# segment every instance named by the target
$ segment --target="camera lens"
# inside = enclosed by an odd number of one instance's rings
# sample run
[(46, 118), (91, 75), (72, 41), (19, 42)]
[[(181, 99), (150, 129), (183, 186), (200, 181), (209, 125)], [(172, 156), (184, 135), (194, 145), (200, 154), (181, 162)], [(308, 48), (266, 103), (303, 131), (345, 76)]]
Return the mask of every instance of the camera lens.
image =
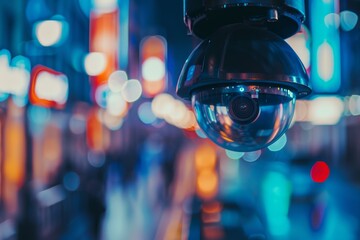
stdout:
[(257, 100), (258, 99), (253, 99), (249, 96), (246, 96), (242, 95), (240, 96), (236, 96), (231, 99), (229, 105), (229, 115), (233, 121), (234, 121), (241, 124), (248, 124), (252, 122), (258, 117), (259, 113), (259, 106)]
[(293, 117), (295, 107), (296, 95), (289, 89), (282, 87), (275, 87), (263, 85), (239, 85), (229, 86), (220, 86), (211, 88), (207, 88), (197, 91), (192, 94), (192, 103), (197, 121), (207, 137), (220, 146), (233, 151), (246, 152), (258, 150), (267, 146), (274, 142), (281, 137), (288, 128)]

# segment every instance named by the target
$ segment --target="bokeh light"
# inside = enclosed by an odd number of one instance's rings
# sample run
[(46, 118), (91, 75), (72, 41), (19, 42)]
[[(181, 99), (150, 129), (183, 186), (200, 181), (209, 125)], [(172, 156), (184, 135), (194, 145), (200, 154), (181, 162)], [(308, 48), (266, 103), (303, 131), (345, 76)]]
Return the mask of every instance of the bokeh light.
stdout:
[(70, 117), (69, 124), (70, 131), (74, 134), (80, 135), (78, 134), (84, 134), (86, 129), (86, 119), (83, 115), (79, 114), (75, 114)]
[(216, 152), (212, 145), (206, 144), (202, 144), (196, 149), (195, 156), (196, 181), (196, 186), (197, 194), (202, 198), (211, 198), (215, 196), (217, 192), (219, 183), (218, 175), (216, 170), (217, 160)]
[(107, 65), (107, 61), (106, 56), (104, 53), (98, 52), (91, 52), (86, 55), (84, 61), (84, 66), (86, 73), (90, 76), (96, 76), (101, 74), (105, 69)]
[(116, 93), (110, 92), (107, 97), (107, 107), (106, 105), (107, 112), (114, 116), (123, 116), (125, 113), (127, 109), (127, 104), (124, 99), (120, 93)]
[(93, 2), (93, 6), (96, 11), (99, 11), (103, 13), (106, 12), (111, 12), (117, 9), (118, 0), (92, 0)]
[(225, 150), (225, 152), (228, 158), (230, 159), (237, 160), (244, 156), (244, 152), (238, 152), (229, 150)]
[(207, 144), (202, 144), (202, 145), (198, 147), (197, 151), (195, 153), (195, 163), (196, 169), (213, 168), (215, 167), (216, 161), (216, 152), (214, 148), (211, 145)]
[(266, 174), (263, 182), (262, 189), (262, 197), (266, 215), (267, 222), (269, 226), (269, 231), (272, 236), (276, 236), (275, 239), (282, 238), (288, 235), (290, 231), (290, 220), (288, 216), (290, 204), (292, 189), (291, 183), (283, 173), (272, 171)]
[(66, 28), (65, 24), (67, 23), (63, 21), (53, 20), (46, 20), (40, 22), (35, 25), (35, 34), (38, 41), (42, 46), (47, 47), (55, 45), (61, 42), (61, 40), (65, 37), (66, 33), (64, 31)]
[(142, 87), (140, 81), (135, 79), (131, 79), (125, 82), (121, 91), (123, 97), (125, 101), (129, 102), (129, 103), (137, 101), (141, 96), (142, 92)]
[(356, 116), (360, 115), (360, 96), (358, 95), (354, 95), (350, 96), (350, 97), (348, 101), (348, 109), (351, 115)]
[(124, 115), (126, 113), (121, 114), (121, 115), (117, 116), (111, 114), (107, 111), (105, 111), (102, 115), (101, 120), (108, 129), (114, 131), (119, 130), (122, 126), (124, 122), (124, 119), (122, 115)]
[(165, 93), (163, 93), (158, 95), (153, 99), (152, 104), (152, 109), (156, 117), (163, 118), (169, 113), (167, 112), (171, 111), (171, 102), (173, 101), (173, 97), (169, 94)]
[(122, 88), (124, 84), (128, 79), (127, 73), (124, 71), (114, 71), (110, 76), (108, 80), (108, 86), (111, 91), (116, 93), (120, 93)]
[(298, 33), (286, 39), (286, 41), (293, 49), (299, 57), (302, 62), (304, 65), (305, 69), (309, 70), (311, 60), (310, 55), (310, 40), (309, 31), (306, 26), (303, 25)]
[(105, 162), (105, 156), (104, 152), (100, 151), (96, 152), (92, 151), (89, 151), (87, 155), (87, 159), (90, 165), (96, 168), (99, 168), (103, 166)]
[(33, 105), (28, 108), (28, 117), (32, 124), (37, 125), (45, 125), (51, 118), (51, 111), (47, 108), (40, 107), (38, 106)]
[(286, 134), (283, 134), (279, 139), (269, 146), (268, 147), (269, 150), (274, 152), (282, 150), (285, 146), (287, 142), (287, 139)]
[[(50, 15), (50, 10), (49, 10), (47, 2), (44, 0), (29, 0), (25, 2), (27, 3), (27, 5), (25, 10), (26, 16), (27, 19), (31, 22), (33, 22), (37, 20), (44, 19)], [(87, 0), (86, 0), (87, 2), (89, 1)]]
[(318, 74), (321, 79), (326, 82), (331, 80), (334, 74), (334, 54), (332, 46), (327, 42), (325, 40), (319, 47), (317, 51), (317, 64)]
[(150, 57), (145, 60), (142, 65), (142, 77), (148, 81), (159, 81), (163, 79), (165, 75), (165, 65), (163, 61), (159, 58), (155, 57)]
[(308, 115), (310, 120), (312, 124), (317, 125), (333, 125), (337, 124), (342, 116), (344, 109), (344, 104), (342, 100), (340, 98), (336, 97), (317, 97), (310, 102)]
[(342, 11), (340, 14), (340, 18), (341, 28), (345, 31), (350, 31), (354, 29), (358, 22), (358, 15), (355, 13), (351, 11), (345, 10), (347, 11)]
[(108, 96), (110, 92), (108, 86), (105, 84), (98, 86), (95, 91), (95, 100), (99, 107), (100, 106), (102, 108), (106, 108), (108, 99)]
[(192, 110), (191, 110), (181, 101), (174, 98), (170, 95), (166, 93), (163, 93), (158, 95), (153, 99), (152, 104), (152, 110), (155, 116), (161, 119), (165, 119), (166, 122), (179, 128), (184, 129), (194, 130), (197, 124), (195, 116)]
[(30, 78), (30, 60), (22, 56), (16, 56), (11, 61), (11, 53), (7, 50), (0, 50), (0, 92), (4, 94), (10, 94), (21, 97), (25, 97), (27, 95), (29, 86)]
[(211, 196), (215, 194), (217, 190), (218, 184), (218, 178), (217, 174), (214, 171), (208, 170), (207, 169), (200, 172), (197, 178), (197, 187), (200, 194), (205, 197), (207, 196)]
[(325, 26), (330, 28), (331, 27), (339, 28), (340, 24), (340, 18), (339, 14), (335, 13), (331, 13), (327, 14), (324, 18), (324, 20)]
[(141, 104), (138, 109), (138, 115), (140, 120), (145, 124), (153, 124), (157, 119), (157, 118), (154, 114), (152, 110), (151, 103), (149, 102), (145, 102)]
[(262, 152), (260, 151), (262, 150), (258, 150), (256, 151), (250, 152), (246, 152), (242, 158), (244, 161), (249, 162), (254, 162), (259, 159), (259, 156), (260, 158)]
[(182, 124), (186, 122), (185, 120), (187, 116), (188, 111), (189, 111), (184, 104), (184, 103), (179, 100), (172, 99), (174, 100), (169, 103), (172, 106), (169, 106), (169, 111), (164, 117), (164, 118), (167, 122), (176, 126), (182, 127), (184, 125)]
[(59, 104), (65, 104), (68, 96), (68, 78), (64, 75), (55, 75), (45, 71), (41, 71), (37, 76), (35, 87), (35, 93), (38, 98), (50, 101), (54, 101), (58, 103)]
[(307, 119), (308, 111), (308, 101), (301, 100), (297, 100), (296, 102), (295, 113), (293, 119), (294, 117), (295, 121), (305, 121)]
[(201, 128), (196, 128), (195, 133), (196, 131), (197, 136), (204, 139), (207, 138), (206, 134), (204, 132)]
[(66, 173), (63, 178), (63, 184), (66, 190), (71, 191), (76, 191), (79, 187), (80, 183), (80, 179), (78, 174), (74, 172), (71, 171)]
[(326, 162), (322, 161), (317, 161), (312, 167), (310, 173), (311, 178), (314, 182), (319, 183), (321, 183), (325, 182), (328, 178), (330, 174), (330, 169)]

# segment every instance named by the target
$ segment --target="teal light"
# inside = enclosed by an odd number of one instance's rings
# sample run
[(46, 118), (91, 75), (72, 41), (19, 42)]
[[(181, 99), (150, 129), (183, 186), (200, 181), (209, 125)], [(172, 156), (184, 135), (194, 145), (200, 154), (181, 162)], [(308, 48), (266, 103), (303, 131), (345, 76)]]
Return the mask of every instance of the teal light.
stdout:
[(225, 152), (228, 158), (231, 159), (235, 160), (240, 159), (243, 155), (244, 157), (244, 152), (239, 152), (228, 150), (226, 148)]
[(344, 31), (350, 31), (354, 29), (358, 22), (358, 15), (355, 13), (351, 11), (349, 11), (345, 10), (347, 11), (342, 11), (340, 14), (340, 20), (341, 26)]
[(268, 147), (269, 150), (273, 152), (279, 151), (283, 149), (285, 146), (287, 142), (287, 138), (285, 133), (284, 135), (283, 135), (275, 142), (269, 146)]
[(338, 26), (339, 18), (338, 14), (333, 14), (338, 12), (337, 5), (337, 0), (328, 0), (326, 1), (310, 1), (310, 8), (311, 10), (310, 15), (312, 35), (312, 59), (311, 81), (314, 92), (321, 93), (335, 93), (339, 90), (341, 85), (340, 60), (340, 45), (339, 30)]
[(0, 92), (0, 102), (6, 101), (8, 99), (9, 95), (10, 94)]
[(269, 172), (265, 177), (262, 187), (262, 198), (268, 226), (269, 233), (273, 236), (287, 236), (290, 231), (290, 222), (288, 218), (288, 212), (290, 204), (291, 190), (291, 184), (289, 180), (282, 174), (278, 172)]
[(154, 114), (151, 108), (151, 103), (149, 102), (145, 102), (141, 104), (138, 109), (138, 115), (140, 120), (145, 124), (153, 124), (157, 119), (157, 118)]

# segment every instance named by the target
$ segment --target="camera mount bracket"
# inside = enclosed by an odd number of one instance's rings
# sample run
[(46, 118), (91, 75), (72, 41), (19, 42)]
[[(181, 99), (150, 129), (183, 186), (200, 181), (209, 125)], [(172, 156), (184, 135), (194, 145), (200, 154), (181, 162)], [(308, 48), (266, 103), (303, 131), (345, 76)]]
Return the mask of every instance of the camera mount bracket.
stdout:
[(201, 39), (204, 39), (210, 36), (213, 32), (226, 25), (241, 23), (242, 24), (264, 28), (273, 32), (285, 39), (293, 35), (299, 30), (301, 25), (305, 18), (304, 9), (305, 11), (304, 1), (300, 0), (184, 0), (184, 21), (189, 31), (189, 33)]

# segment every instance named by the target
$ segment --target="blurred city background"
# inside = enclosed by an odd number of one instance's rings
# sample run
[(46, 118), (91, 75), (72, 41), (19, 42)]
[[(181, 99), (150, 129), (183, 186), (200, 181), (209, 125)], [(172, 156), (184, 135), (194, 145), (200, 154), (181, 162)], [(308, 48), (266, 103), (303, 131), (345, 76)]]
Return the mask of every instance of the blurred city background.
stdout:
[(0, 240), (85, 239), (117, 240), (128, 239), (140, 240), (155, 239), (327, 239), (360, 240), (360, 45), (360, 0), (306, 0), (306, 20), (300, 32), (286, 40), (297, 52), (309, 73), (313, 94), (307, 99), (297, 101), (294, 120), (288, 132), (275, 143), (265, 149), (245, 153), (228, 151), (213, 145), (198, 127), (189, 102), (183, 102), (175, 94), (176, 83), (184, 62), (199, 40), (189, 35), (183, 21), (183, 1), (149, 0), (11, 0), (0, 0)]

